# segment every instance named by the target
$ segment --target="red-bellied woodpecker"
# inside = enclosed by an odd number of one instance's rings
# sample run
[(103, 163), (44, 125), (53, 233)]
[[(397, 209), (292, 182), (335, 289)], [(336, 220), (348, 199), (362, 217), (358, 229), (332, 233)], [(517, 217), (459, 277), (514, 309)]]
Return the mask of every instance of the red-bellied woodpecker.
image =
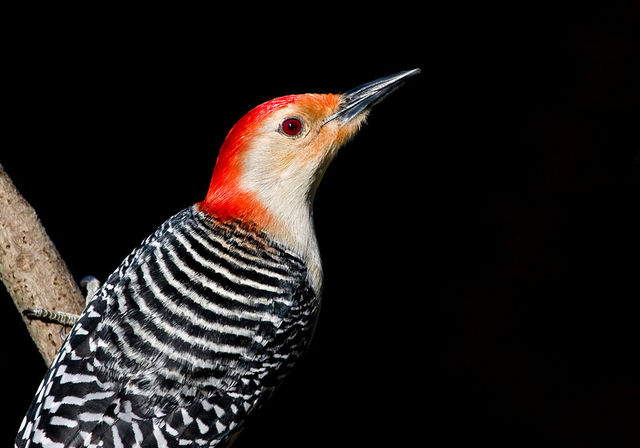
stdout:
[(249, 413), (277, 386), (308, 345), (318, 313), (322, 274), (311, 209), (316, 188), (339, 147), (356, 133), (372, 106), (420, 71), (416, 69), (378, 79), (342, 94), (302, 94), (276, 98), (252, 109), (230, 131), (221, 148), (206, 199), (172, 216), (124, 260), (92, 297), (45, 376), (16, 437), (16, 447), (166, 447), (225, 446), (233, 437)]

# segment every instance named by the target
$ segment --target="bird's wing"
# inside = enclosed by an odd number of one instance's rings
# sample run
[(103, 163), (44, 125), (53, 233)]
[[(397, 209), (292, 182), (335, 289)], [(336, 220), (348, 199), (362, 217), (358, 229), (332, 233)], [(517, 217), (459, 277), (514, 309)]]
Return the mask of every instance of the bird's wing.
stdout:
[(111, 315), (117, 311), (118, 293), (126, 282), (127, 274), (136, 263), (145, 247), (156, 240), (162, 228), (143, 241), (141, 245), (128, 256), (94, 295), (81, 317), (70, 332), (44, 377), (21, 425), (16, 438), (16, 448), (54, 447), (58, 448), (84, 446), (96, 429), (112, 422), (117, 411), (122, 391), (122, 377), (105, 375), (97, 355), (102, 349), (114, 354), (120, 349), (110, 341), (105, 340), (105, 325)]
[(44, 379), (17, 438), (17, 447), (25, 447), (27, 440), (32, 439), (30, 447), (75, 447), (101, 442), (103, 447), (134, 446), (172, 446), (178, 440), (223, 441), (233, 434), (246, 415), (282, 376), (283, 368), (290, 366), (307, 344), (316, 308), (302, 265), (288, 254), (282, 259), (263, 261), (254, 253), (241, 256), (247, 236), (233, 241), (233, 256), (217, 250), (214, 242), (205, 241), (192, 209), (187, 209), (166, 222), (122, 263), (99, 290), (70, 334)]

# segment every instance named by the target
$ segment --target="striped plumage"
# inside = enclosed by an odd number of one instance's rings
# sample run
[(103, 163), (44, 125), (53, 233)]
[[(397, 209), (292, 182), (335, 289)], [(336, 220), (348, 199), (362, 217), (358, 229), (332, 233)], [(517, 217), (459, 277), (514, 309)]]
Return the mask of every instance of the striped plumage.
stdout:
[(111, 446), (118, 447), (209, 446), (213, 442), (225, 441), (254, 407), (274, 388), (299, 356), (309, 341), (318, 310), (319, 299), (308, 283), (304, 263), (297, 255), (235, 222), (221, 223), (193, 206), (172, 217), (134, 251), (108, 279), (92, 300), (82, 318), (74, 327), (44, 380), (18, 434), (16, 446)]

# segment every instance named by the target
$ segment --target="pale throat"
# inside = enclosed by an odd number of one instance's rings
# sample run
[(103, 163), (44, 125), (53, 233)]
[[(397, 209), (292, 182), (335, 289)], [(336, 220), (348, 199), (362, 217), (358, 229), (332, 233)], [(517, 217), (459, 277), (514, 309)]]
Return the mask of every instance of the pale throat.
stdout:
[(305, 168), (290, 164), (284, 166), (261, 151), (249, 151), (243, 162), (243, 173), (240, 179), (240, 186), (244, 190), (252, 193), (263, 207), (268, 211), (270, 218), (265, 224), (264, 231), (276, 242), (283, 245), (301, 256), (307, 264), (309, 280), (316, 293), (320, 293), (322, 282), (322, 267), (313, 220), (313, 200), (318, 183), (316, 168)]

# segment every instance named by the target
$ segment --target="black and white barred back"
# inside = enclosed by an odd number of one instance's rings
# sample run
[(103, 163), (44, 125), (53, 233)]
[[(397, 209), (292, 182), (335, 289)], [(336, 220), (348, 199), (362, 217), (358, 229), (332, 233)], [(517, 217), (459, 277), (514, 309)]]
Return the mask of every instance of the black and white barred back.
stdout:
[(138, 247), (105, 282), (70, 333), (39, 388), (17, 435), (16, 448), (105, 447), (167, 447), (224, 446), (248, 414), (274, 389), (308, 344), (317, 316), (319, 298), (308, 282), (306, 266), (300, 256), (235, 223), (218, 222), (193, 206), (172, 217)]

